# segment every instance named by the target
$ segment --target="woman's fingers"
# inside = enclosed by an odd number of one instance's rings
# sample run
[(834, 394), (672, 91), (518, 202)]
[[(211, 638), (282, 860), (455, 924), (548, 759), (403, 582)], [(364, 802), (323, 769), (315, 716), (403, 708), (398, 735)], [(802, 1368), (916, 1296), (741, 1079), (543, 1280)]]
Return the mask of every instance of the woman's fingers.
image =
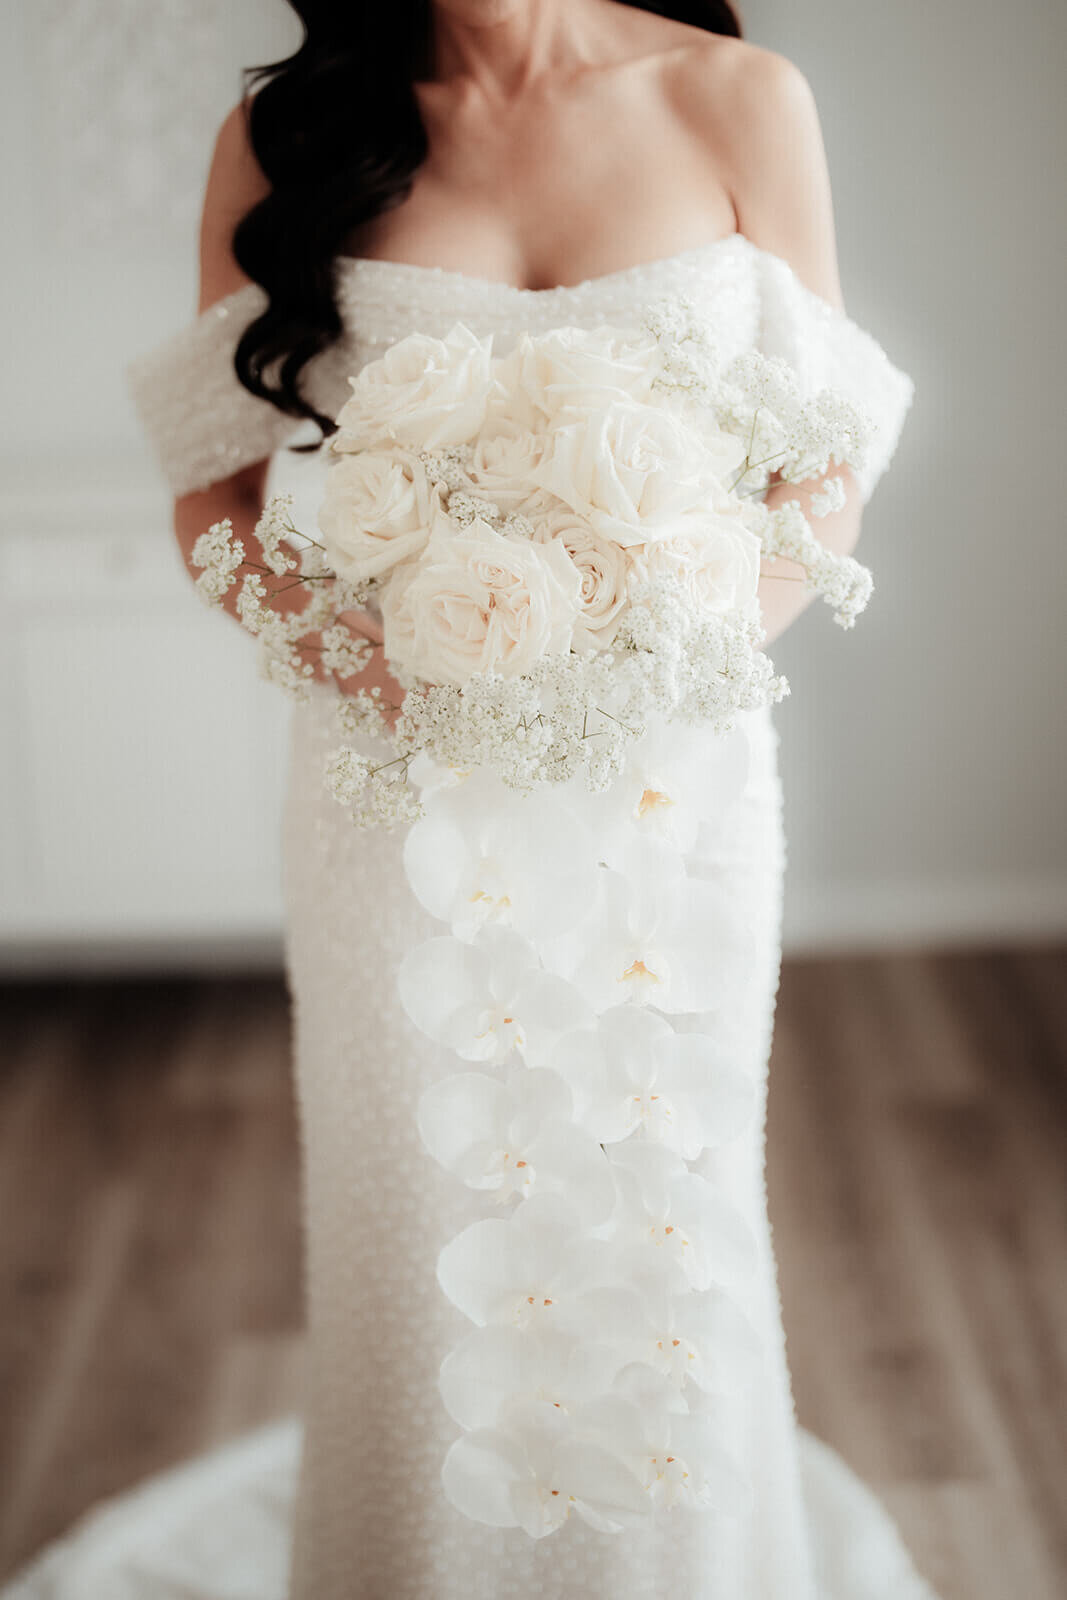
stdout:
[(366, 638), (375, 644), (381, 645), (384, 641), (384, 632), (381, 624), (366, 612), (355, 610), (339, 613), (337, 620), (349, 628), (353, 633)]
[(389, 671), (382, 647), (381, 628), (373, 619), (360, 612), (346, 612), (337, 616), (337, 622), (347, 627), (354, 637), (367, 639), (375, 646), (367, 666), (358, 673), (343, 677), (324, 669), (322, 658), (322, 638), (319, 632), (310, 632), (301, 639), (296, 652), (303, 663), (311, 666), (317, 680), (331, 684), (345, 694), (351, 695), (363, 690), (379, 689), (383, 711), (390, 729), (394, 724), (406, 693)]

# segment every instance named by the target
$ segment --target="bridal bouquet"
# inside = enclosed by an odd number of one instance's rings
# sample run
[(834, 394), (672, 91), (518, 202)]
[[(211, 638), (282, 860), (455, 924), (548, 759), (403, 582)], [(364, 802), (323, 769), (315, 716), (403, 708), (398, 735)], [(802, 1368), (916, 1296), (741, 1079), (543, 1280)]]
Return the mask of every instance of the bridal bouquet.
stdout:
[[(316, 538), (297, 532), (284, 496), (270, 502), (256, 530), (270, 572), (314, 591), (304, 610), (283, 614), (269, 602), (264, 570), (252, 568), (229, 523), (216, 524), (193, 549), (205, 597), (218, 602), (243, 571), (238, 615), (261, 642), (266, 675), (299, 695), (308, 692), (308, 641), (338, 679), (365, 666), (371, 646), (343, 625), (344, 613), (360, 609), (380, 620), (389, 667), (407, 692), (399, 709), (364, 691), (338, 700), (339, 731), (349, 739), (378, 734), (392, 746), (387, 760), (342, 744), (328, 773), (334, 793), (359, 823), (411, 821), (421, 808), (408, 780), (417, 754), (446, 769), (488, 768), (520, 790), (582, 776), (592, 789), (604, 789), (621, 769), (626, 747), (653, 717), (727, 731), (737, 712), (781, 697), (788, 689), (762, 652), (757, 592), (761, 557), (795, 559), (848, 627), (870, 596), (868, 570), (818, 544), (797, 500), (771, 511), (760, 500), (773, 470), (794, 481), (825, 478), (832, 462), (862, 465), (867, 424), (846, 398), (827, 390), (805, 399), (787, 365), (751, 352), (724, 365), (685, 300), (653, 303), (635, 328), (559, 328), (537, 337), (523, 335), (505, 358), (459, 323), (444, 340), (410, 335), (360, 371), (338, 419)], [(843, 480), (830, 476), (812, 505), (818, 516), (843, 504)]]
[[(256, 529), (265, 565), (256, 570), (225, 522), (205, 533), (194, 552), (206, 598), (218, 602), (240, 578), (239, 615), (261, 642), (268, 676), (307, 695), (312, 653), (343, 685), (371, 651), (344, 622), (356, 608), (377, 620), (391, 670), (407, 692), (398, 708), (365, 691), (335, 697), (341, 742), (329, 759), (329, 784), (355, 822), (404, 824), (403, 871), (440, 933), (407, 953), (397, 975), (398, 998), (413, 1025), (459, 1061), (423, 1093), (416, 1116), (426, 1154), (468, 1193), (467, 1222), (439, 1251), (438, 1284), (472, 1327), (440, 1365), (440, 1397), (461, 1432), (442, 1463), (444, 1493), (464, 1516), (541, 1539), (574, 1515), (609, 1533), (672, 1505), (730, 1513), (745, 1503), (744, 1473), (725, 1447), (718, 1404), (760, 1373), (760, 1351), (743, 1306), (760, 1250), (716, 1154), (751, 1133), (760, 1098), (737, 1030), (763, 1028), (763, 980), (745, 893), (722, 876), (718, 854), (748, 780), (746, 714), (786, 692), (762, 651), (757, 587), (761, 558), (791, 557), (849, 627), (870, 593), (869, 573), (818, 544), (797, 500), (772, 510), (761, 499), (773, 470), (799, 482), (863, 460), (865, 420), (838, 394), (804, 395), (788, 367), (752, 354), (723, 364), (684, 302), (652, 305), (638, 326), (524, 335), (503, 358), (460, 323), (442, 340), (413, 335), (361, 370), (338, 420), (316, 537), (299, 536), (285, 500), (272, 501)], [(842, 503), (842, 479), (829, 476), (813, 505), (816, 516)], [(305, 608), (289, 617), (275, 598), (292, 584), (311, 591)]]

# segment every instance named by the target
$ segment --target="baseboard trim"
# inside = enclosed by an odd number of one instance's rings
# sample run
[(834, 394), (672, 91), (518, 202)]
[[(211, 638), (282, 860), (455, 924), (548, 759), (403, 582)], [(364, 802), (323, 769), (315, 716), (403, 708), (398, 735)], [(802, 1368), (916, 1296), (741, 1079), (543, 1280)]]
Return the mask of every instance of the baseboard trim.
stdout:
[[(1067, 940), (1067, 878), (1038, 879), (1022, 877), (978, 882), (863, 881), (816, 884), (786, 880), (784, 955), (875, 954), (900, 949), (966, 948), (1050, 943)], [(0, 933), (0, 977), (11, 979), (169, 975), (208, 976), (279, 972), (283, 964), (282, 932), (264, 927), (201, 936), (193, 931), (110, 931), (105, 935), (39, 935), (22, 939)]]
[(151, 936), (111, 934), (101, 937), (35, 937), (27, 939), (0, 938), (0, 978), (20, 982), (61, 978), (110, 980), (126, 977), (207, 977), (278, 974), (283, 970), (283, 942), (280, 932), (244, 931), (228, 935), (156, 934)]

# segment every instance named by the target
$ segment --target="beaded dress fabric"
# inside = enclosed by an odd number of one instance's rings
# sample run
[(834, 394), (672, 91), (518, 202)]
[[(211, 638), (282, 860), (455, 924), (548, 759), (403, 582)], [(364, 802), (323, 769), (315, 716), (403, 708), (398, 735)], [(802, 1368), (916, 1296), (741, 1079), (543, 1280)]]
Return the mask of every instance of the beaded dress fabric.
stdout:
[[(441, 1491), (440, 1464), (457, 1431), (436, 1389), (440, 1365), (467, 1328), (434, 1279), (438, 1251), (471, 1219), (469, 1196), (425, 1156), (415, 1122), (418, 1097), (440, 1072), (442, 1052), (407, 1021), (392, 983), (403, 954), (440, 930), (411, 894), (401, 864), (402, 836), (356, 830), (322, 785), (323, 755), (336, 743), (327, 691), (294, 713), (285, 838), (288, 968), (293, 1001), (305, 1188), (308, 1342), (303, 1417), (259, 1432), (95, 1511), (4, 1595), (11, 1600), (399, 1600), (897, 1600), (934, 1600), (883, 1508), (833, 1451), (798, 1427), (791, 1394), (764, 1183), (764, 1110), (779, 961), (784, 842), (776, 731), (769, 709), (742, 714), (749, 768), (743, 791), (690, 875), (712, 878), (742, 912), (757, 956), (718, 1014), (685, 1019), (693, 1031), (727, 1027), (759, 1112), (742, 1138), (701, 1158), (752, 1230), (759, 1263), (740, 1304), (758, 1337), (736, 1372), (725, 1371), (714, 1413), (725, 1448), (742, 1468), (750, 1491), (740, 1508), (661, 1512), (618, 1534), (601, 1533), (572, 1515), (553, 1536), (535, 1540), (518, 1528), (489, 1528), (460, 1515)], [(347, 396), (346, 376), (412, 331), (443, 337), (460, 320), (504, 355), (521, 330), (631, 323), (652, 296), (684, 294), (710, 325), (723, 358), (754, 348), (786, 357), (812, 391), (833, 383), (863, 407), (878, 431), (860, 487), (866, 500), (891, 459), (913, 390), (872, 336), (803, 287), (785, 262), (737, 236), (573, 286), (531, 291), (447, 271), (365, 259), (338, 263), (341, 308), (351, 333), (315, 367), (313, 398), (335, 412)], [(262, 303), (259, 289), (246, 288), (139, 363), (132, 377), (141, 411), (176, 493), (199, 488), (279, 449), (295, 425), (239, 388), (231, 368), (234, 340)], [(303, 525), (313, 517), (322, 461), (277, 457), (274, 487), (294, 486)]]

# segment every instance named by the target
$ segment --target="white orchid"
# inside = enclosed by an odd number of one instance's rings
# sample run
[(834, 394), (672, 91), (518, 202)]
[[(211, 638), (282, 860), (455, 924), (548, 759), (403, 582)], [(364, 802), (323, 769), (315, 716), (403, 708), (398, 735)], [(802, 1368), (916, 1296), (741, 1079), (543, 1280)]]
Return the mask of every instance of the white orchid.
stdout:
[(466, 1430), (499, 1426), (517, 1405), (543, 1401), (573, 1416), (592, 1395), (610, 1386), (614, 1373), (626, 1363), (608, 1348), (544, 1326), (524, 1330), (513, 1326), (487, 1326), (474, 1329), (442, 1362), (439, 1387), (447, 1412)]
[(653, 855), (651, 845), (642, 844), (631, 873), (603, 872), (601, 893), (588, 917), (572, 931), (546, 945), (545, 960), (552, 969), (571, 980), (598, 1012), (623, 1003), (650, 1004), (663, 1011), (677, 1013), (710, 1011), (718, 1008), (735, 989), (751, 962), (751, 934), (736, 905), (716, 884), (685, 877), (672, 851)]
[(616, 1262), (617, 1276), (629, 1285), (626, 1313), (607, 1323), (603, 1337), (608, 1348), (601, 1361), (620, 1367), (636, 1362), (645, 1363), (679, 1389), (689, 1384), (707, 1395), (736, 1394), (761, 1372), (763, 1351), (755, 1329), (733, 1294), (716, 1286), (698, 1292), (687, 1284), (681, 1290), (675, 1264), (657, 1251), (648, 1251), (647, 1239), (631, 1239), (620, 1244)]
[(584, 1438), (577, 1421), (552, 1403), (542, 1400), (511, 1409), (506, 1428), (480, 1429), (464, 1434), (451, 1446), (442, 1469), (442, 1483), (448, 1499), (461, 1513), (481, 1523), (501, 1528), (520, 1527), (532, 1538), (542, 1538), (558, 1530), (573, 1512), (599, 1532), (618, 1532), (649, 1515), (652, 1501), (636, 1474), (612, 1452)]
[(715, 1286), (705, 1291), (664, 1297), (661, 1311), (652, 1310), (650, 1336), (643, 1344), (639, 1358), (676, 1384), (689, 1381), (706, 1394), (719, 1395), (733, 1394), (759, 1371), (763, 1352), (753, 1326), (732, 1297)]
[(628, 1005), (611, 1009), (599, 1017), (594, 1028), (567, 1033), (559, 1040), (551, 1057), (552, 1066), (568, 1083), (574, 1095), (576, 1116), (599, 1143), (616, 1144), (638, 1131), (688, 1160), (739, 1135), (755, 1110), (755, 1092), (750, 1080), (731, 1063), (729, 1053), (710, 1035), (676, 1031), (663, 1018), (646, 1009)]
[[(713, 1507), (729, 1515), (740, 1509), (748, 1495), (743, 1475), (722, 1448), (710, 1419), (692, 1413), (676, 1387), (645, 1363), (620, 1364), (610, 1351), (550, 1332), (526, 1333), (513, 1328), (487, 1328), (474, 1331), (443, 1363), (440, 1382), (442, 1397), (452, 1417), (470, 1432), (452, 1447), (442, 1475), (449, 1498), (466, 1514), (498, 1526), (522, 1525), (534, 1538), (555, 1530), (572, 1510), (607, 1532), (654, 1507)], [(627, 1475), (645, 1491), (646, 1507), (634, 1496)]]
[(465, 1061), (501, 1064), (517, 1049), (528, 1065), (543, 1063), (558, 1036), (591, 1020), (591, 1012), (577, 990), (560, 976), (544, 971), (528, 941), (507, 929), (487, 927), (473, 945), (449, 936), (436, 937), (409, 951), (396, 975), (401, 1000), (411, 1020), (428, 1036), (454, 1050)]
[(741, 796), (749, 771), (750, 751), (748, 733), (740, 726), (725, 736), (699, 728), (688, 729), (684, 740), (665, 723), (654, 721), (627, 748), (623, 769), (606, 792), (591, 794), (584, 785), (571, 784), (567, 798), (597, 831), (601, 857), (610, 867), (621, 867), (634, 837), (659, 840), (677, 852), (692, 850), (702, 825), (716, 832)]
[(742, 1511), (749, 1497), (749, 1487), (742, 1472), (719, 1443), (714, 1426), (707, 1418), (690, 1413), (683, 1399), (667, 1381), (642, 1363), (625, 1368), (614, 1377), (613, 1392), (588, 1403), (582, 1414), (583, 1430), (611, 1456), (624, 1461), (642, 1482), (656, 1510), (678, 1506), (693, 1510), (713, 1507), (730, 1516)]
[(676, 1292), (688, 1287), (700, 1291), (716, 1285), (729, 1287), (751, 1278), (757, 1259), (757, 1246), (747, 1223), (711, 1182), (690, 1171), (684, 1162), (663, 1147), (647, 1141), (630, 1140), (609, 1149), (620, 1196), (613, 1222), (616, 1237), (622, 1242), (645, 1245), (645, 1249), (658, 1252), (672, 1272)]
[(404, 866), (409, 883), (422, 904), (461, 938), (472, 938), (489, 922), (511, 927), (531, 939), (562, 932), (577, 923), (597, 896), (598, 876), (596, 845), (586, 825), (553, 795), (531, 804), (484, 772), (454, 787), (436, 790), (427, 800), (427, 815), (410, 829), (404, 845)]
[[(541, 1326), (595, 1338), (610, 1310), (619, 1310), (619, 1289), (611, 1244), (586, 1232), (574, 1208), (555, 1195), (539, 1195), (526, 1201), (510, 1218), (486, 1218), (471, 1224), (440, 1251), (437, 1268), (438, 1281), (447, 1297), (477, 1325), (496, 1324), (527, 1328)], [(629, 1291), (621, 1297), (631, 1315), (641, 1308)]]
[(418, 1107), (418, 1125), (424, 1143), (434, 1158), (472, 1189), (492, 1191), (501, 1203), (547, 1193), (560, 1195), (588, 1223), (599, 1223), (611, 1212), (615, 1198), (614, 1182), (605, 1155), (597, 1141), (571, 1121), (571, 1094), (558, 1074), (542, 1069), (516, 1069), (506, 1083), (479, 1073), (459, 1074), (440, 1080), (424, 1093)]

